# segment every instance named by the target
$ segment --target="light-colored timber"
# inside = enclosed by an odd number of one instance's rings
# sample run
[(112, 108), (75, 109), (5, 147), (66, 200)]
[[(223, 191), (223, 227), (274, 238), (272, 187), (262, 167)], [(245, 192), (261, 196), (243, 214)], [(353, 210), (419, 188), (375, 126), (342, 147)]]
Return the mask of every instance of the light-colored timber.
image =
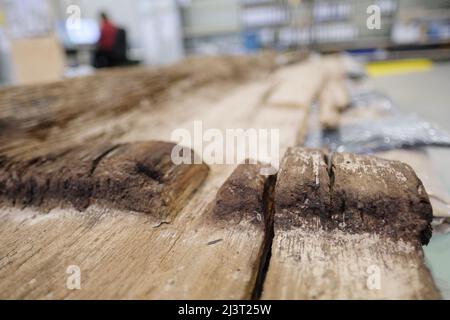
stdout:
[[(207, 178), (178, 213), (168, 213), (165, 218), (115, 208), (105, 203), (93, 203), (81, 212), (72, 207), (54, 208), (48, 211), (38, 207), (1, 207), (0, 230), (0, 297), (26, 299), (127, 299), (131, 298), (146, 299), (184, 298), (233, 299), (251, 298), (255, 289), (265, 242), (265, 229), (246, 220), (236, 223), (213, 219), (212, 208), (217, 192), (235, 169), (237, 165), (209, 165), (210, 169)], [(175, 129), (186, 129), (194, 136), (194, 121), (202, 121), (203, 129), (214, 128), (223, 131), (230, 128), (280, 129), (281, 155), (289, 145), (295, 144), (298, 133), (306, 121), (307, 109), (279, 109), (261, 104), (271, 83), (270, 70), (263, 68), (241, 76), (246, 67), (230, 68), (226, 60), (218, 60), (224, 64), (214, 63), (197, 71), (190, 61), (180, 69), (187, 74), (194, 72), (192, 78), (186, 75), (181, 82), (166, 83), (167, 72), (150, 73), (152, 79), (147, 82), (153, 86), (164, 82), (164, 97), (149, 100), (145, 85), (128, 100), (121, 96), (130, 87), (120, 88), (120, 77), (125, 81), (128, 76), (146, 78), (148, 74), (138, 70), (110, 71), (118, 78), (116, 84), (107, 83), (103, 85), (94, 78), (89, 78), (87, 83), (73, 81), (84, 88), (74, 93), (67, 110), (59, 110), (59, 105), (49, 104), (48, 108), (56, 109), (46, 114), (29, 114), (23, 119), (19, 118), (3, 104), (2, 115), (18, 125), (14, 128), (6, 126), (2, 129), (12, 138), (0, 150), (9, 157), (19, 159), (31, 154), (41, 156), (51, 151), (63, 150), (69, 145), (112, 143), (122, 144), (153, 140), (171, 141)], [(66, 273), (70, 266), (79, 266), (81, 273), (81, 290), (69, 290), (66, 285), (70, 274)], [(42, 96), (37, 86), (28, 90), (18, 88), (10, 89), (24, 101), (23, 93), (36, 91), (27, 103)], [(47, 130), (38, 125), (50, 117), (49, 124), (60, 121), (60, 114), (65, 120), (65, 127), (52, 126)], [(87, 89), (85, 99), (90, 103), (78, 107), (76, 95)], [(55, 99), (39, 98), (42, 103), (58, 101), (59, 94), (74, 87), (55, 92)], [(88, 83), (94, 93), (95, 105), (89, 98)], [(3, 99), (15, 101), (8, 90)], [(170, 68), (169, 75), (177, 72), (176, 68)], [(197, 78), (205, 77), (199, 86)], [(197, 155), (201, 155), (202, 149), (196, 148)], [(108, 81), (116, 81), (103, 74)], [(116, 85), (122, 91), (114, 92)], [(36, 130), (30, 133), (28, 126)], [(64, 87), (63, 83), (54, 86)]]
[[(294, 224), (287, 229), (278, 223), (285, 213), (272, 209), (273, 178), (256, 176), (252, 165), (208, 164), (209, 170), (190, 169), (185, 176), (198, 172), (195, 183), (188, 183), (197, 191), (181, 192), (185, 196), (162, 215), (142, 212), (138, 203), (129, 210), (108, 198), (81, 206), (43, 206), (39, 203), (22, 206), (2, 203), (0, 209), (0, 298), (43, 299), (240, 299), (258, 298), (263, 288), (262, 298), (388, 298), (395, 297), (422, 298), (439, 297), (416, 244), (390, 237), (381, 238), (369, 230), (349, 235), (346, 231), (303, 230)], [(10, 172), (6, 165), (23, 159), (44, 158), (51, 153), (65, 154), (66, 150), (89, 150), (91, 146), (131, 146), (152, 141), (179, 142), (173, 134), (178, 129), (186, 129), (193, 138), (211, 127), (225, 133), (225, 129), (280, 129), (280, 157), (292, 146), (301, 145), (305, 134), (309, 107), (321, 89), (323, 72), (298, 64), (273, 71), (277, 67), (273, 55), (258, 57), (197, 58), (157, 70), (129, 69), (106, 71), (91, 77), (44, 85), (3, 89), (0, 96), (0, 162), (2, 170)], [(382, 264), (382, 290), (366, 291), (364, 278), (353, 283), (352, 275), (360, 276), (358, 270), (366, 271), (373, 264)], [(69, 289), (73, 268), (79, 268), (81, 289)], [(326, 65), (331, 73), (342, 76), (343, 70), (335, 61)], [(329, 177), (327, 168), (321, 164), (311, 170), (324, 172), (323, 178)], [(186, 145), (202, 156), (202, 146)], [(108, 180), (108, 166), (102, 166), (102, 160), (98, 163)], [(272, 217), (275, 224), (271, 256), (269, 250), (272, 239)], [(152, 171), (143, 170), (156, 180), (161, 178)], [(304, 79), (293, 84), (287, 81), (298, 77)], [(305, 68), (309, 70), (305, 77), (297, 73)], [(85, 154), (92, 165), (93, 152)], [(178, 188), (187, 182), (174, 180)], [(276, 87), (284, 78), (286, 87)], [(194, 127), (200, 120), (203, 131)], [(264, 267), (268, 261), (270, 265), (267, 275)], [(226, 196), (236, 190), (236, 198)], [(282, 173), (277, 181), (286, 180)], [(310, 82), (311, 72), (317, 76)], [(125, 157), (121, 161), (135, 163)]]

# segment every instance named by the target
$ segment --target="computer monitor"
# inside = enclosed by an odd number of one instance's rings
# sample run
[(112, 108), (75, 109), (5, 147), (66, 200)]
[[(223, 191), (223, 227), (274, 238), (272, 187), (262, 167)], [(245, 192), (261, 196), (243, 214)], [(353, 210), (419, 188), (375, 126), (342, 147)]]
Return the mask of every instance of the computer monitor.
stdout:
[(57, 32), (61, 40), (66, 48), (69, 48), (84, 45), (91, 45), (96, 44), (100, 36), (100, 32), (97, 20), (91, 19), (81, 19), (79, 23), (75, 26), (69, 27), (67, 26), (65, 21), (58, 22), (57, 27)]

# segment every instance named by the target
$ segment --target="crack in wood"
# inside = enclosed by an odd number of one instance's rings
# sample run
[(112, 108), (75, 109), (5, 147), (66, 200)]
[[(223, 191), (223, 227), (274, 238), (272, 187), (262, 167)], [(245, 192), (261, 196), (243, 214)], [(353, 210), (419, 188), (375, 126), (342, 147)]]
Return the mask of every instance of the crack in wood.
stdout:
[[(317, 163), (313, 155), (324, 151), (299, 148), (290, 148), (282, 160), (275, 189), (275, 215), (272, 253), (262, 295), (262, 299), (435, 299), (441, 297), (424, 262), (421, 245), (429, 242), (432, 212), (429, 200), (421, 182), (410, 167), (397, 161), (388, 161), (374, 157), (336, 153), (331, 156), (324, 154), (323, 161)], [(375, 290), (368, 283), (372, 274), (367, 273), (371, 269), (378, 270), (379, 288)], [(317, 176), (320, 183), (316, 184)]]
[(279, 227), (287, 229), (297, 226), (314, 226), (328, 230), (338, 229), (346, 232), (355, 233), (371, 232), (397, 239), (427, 244), (431, 235), (432, 210), (429, 199), (420, 180), (409, 166), (397, 161), (390, 161), (373, 157), (342, 153), (336, 153), (330, 156), (319, 150), (292, 148), (285, 154), (277, 183), (276, 202), (276, 223)]
[(264, 188), (263, 198), (265, 217), (265, 228), (262, 252), (255, 284), (252, 293), (251, 298), (258, 301), (261, 297), (265, 280), (268, 270), (271, 257), (271, 252), (272, 244), (274, 236), (274, 200), (276, 179), (277, 177), (276, 175), (272, 175), (267, 178)]

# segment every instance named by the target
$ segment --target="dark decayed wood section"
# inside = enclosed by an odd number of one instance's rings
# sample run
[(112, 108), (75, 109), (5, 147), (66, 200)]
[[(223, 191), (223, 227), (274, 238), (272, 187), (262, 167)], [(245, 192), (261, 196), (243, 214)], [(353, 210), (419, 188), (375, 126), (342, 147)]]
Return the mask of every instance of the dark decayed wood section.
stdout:
[[(173, 247), (167, 263), (173, 267), (160, 274), (156, 268), (154, 278), (154, 284), (158, 284), (152, 292), (151, 297), (158, 298), (182, 298), (207, 299), (212, 297), (225, 299), (248, 299), (255, 296), (260, 289), (262, 268), (267, 257), (270, 229), (273, 218), (271, 208), (275, 176), (261, 176), (260, 171), (263, 166), (259, 164), (241, 164), (233, 171), (221, 186), (213, 198), (203, 209), (180, 237), (178, 244)], [(167, 281), (172, 282), (171, 286), (164, 285)], [(178, 268), (183, 268), (181, 273)]]
[[(86, 78), (53, 84), (6, 89), (0, 97), (0, 112), (2, 171), (7, 180), (18, 165), (30, 165), (34, 168), (19, 172), (20, 180), (29, 181), (21, 174), (50, 178), (55, 185), (60, 185), (59, 173), (66, 177), (68, 192), (59, 191), (51, 197), (46, 191), (39, 191), (44, 197), (22, 197), (8, 189), (2, 190), (0, 234), (0, 296), (7, 298), (45, 298), (49, 299), (74, 298), (142, 298), (250, 298), (255, 290), (266, 239), (266, 216), (260, 201), (265, 200), (266, 180), (252, 174), (244, 181), (234, 180), (233, 186), (241, 190), (250, 185), (252, 205), (234, 212), (229, 216), (246, 218), (234, 220), (214, 209), (216, 193), (236, 166), (214, 165), (203, 183), (208, 169), (203, 165), (171, 167), (164, 159), (169, 144), (162, 142), (154, 146), (149, 140), (169, 141), (171, 131), (188, 126), (199, 119), (212, 128), (269, 128), (284, 125), (285, 144), (293, 144), (299, 123), (305, 119), (305, 110), (281, 110), (275, 114), (271, 108), (259, 107), (268, 85), (265, 77), (274, 64), (270, 57), (192, 59), (175, 66), (156, 70), (130, 69), (116, 70)], [(81, 290), (71, 290), (66, 286), (68, 266), (79, 266), (81, 273)], [(77, 187), (93, 183), (94, 188), (86, 193)], [(188, 199), (183, 199), (199, 185), (199, 189)], [(161, 210), (161, 202), (169, 207)], [(30, 109), (29, 113), (15, 111)], [(30, 190), (37, 190), (32, 182)]]
[(246, 164), (240, 164), (234, 171), (218, 191), (215, 199), (213, 212), (215, 219), (238, 223), (244, 219), (257, 225), (263, 226), (270, 224), (272, 220), (271, 211), (271, 207), (275, 178), (273, 175), (268, 176), (262, 175), (260, 171), (264, 166), (260, 164), (256, 165)]
[[(171, 159), (172, 150), (175, 144), (155, 141), (95, 147), (89, 146), (80, 146), (58, 154), (53, 154), (17, 161), (3, 157), (0, 175), (0, 200), (7, 204), (20, 207), (33, 206), (49, 211), (59, 205), (70, 204), (78, 210), (84, 210), (95, 201), (114, 208), (148, 213), (158, 218), (165, 219), (183, 207), (189, 197), (207, 176), (208, 168), (205, 164), (188, 164), (174, 165)], [(185, 153), (190, 152), (193, 160), (194, 154), (187, 149)]]
[[(286, 67), (273, 75), (274, 56), (229, 57), (190, 59), (174, 66), (151, 70), (135, 68), (102, 72), (91, 77), (43, 85), (3, 89), (0, 96), (0, 298), (93, 299), (140, 299), (359, 298), (438, 298), (439, 294), (423, 261), (421, 245), (430, 239), (431, 209), (427, 195), (420, 181), (409, 167), (401, 163), (347, 154), (330, 155), (322, 151), (288, 147), (302, 141), (306, 130), (308, 107), (322, 86), (324, 72), (318, 72), (311, 86), (309, 74), (321, 65), (317, 61), (308, 66)], [(280, 128), (280, 152), (285, 153), (278, 176), (261, 176), (262, 165), (173, 164), (170, 157), (175, 144), (168, 142), (172, 130), (188, 127), (196, 120), (202, 120), (206, 128)], [(70, 290), (66, 285), (68, 266), (78, 266), (81, 272), (81, 290)]]
[(424, 263), (421, 245), (428, 243), (431, 233), (432, 208), (422, 184), (409, 166), (396, 161), (389, 161), (373, 157), (344, 154), (325, 155), (321, 150), (294, 148), (288, 151), (283, 159), (275, 191), (275, 207), (274, 236), (269, 269), (264, 287), (263, 298), (341, 299), (382, 298), (438, 298), (439, 294)]
[(120, 68), (102, 71), (88, 77), (76, 78), (45, 84), (20, 86), (0, 89), (0, 142), (15, 137), (43, 138), (47, 136), (52, 128), (63, 128), (72, 123), (82, 120), (93, 124), (101, 118), (113, 118), (136, 109), (148, 110), (156, 106), (159, 102), (170, 99), (173, 94), (180, 95), (199, 88), (212, 81), (217, 83), (231, 81), (241, 81), (252, 75), (252, 68), (263, 72), (274, 68), (275, 64), (271, 54), (254, 57), (214, 57), (190, 58), (177, 64), (161, 68)]

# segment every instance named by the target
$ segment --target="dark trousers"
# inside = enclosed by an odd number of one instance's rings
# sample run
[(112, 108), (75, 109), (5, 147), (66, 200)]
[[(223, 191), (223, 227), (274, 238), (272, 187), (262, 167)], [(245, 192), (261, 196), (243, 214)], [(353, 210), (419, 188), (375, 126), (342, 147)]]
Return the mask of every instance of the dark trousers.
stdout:
[(93, 62), (93, 66), (96, 68), (103, 68), (112, 67), (116, 65), (117, 65), (114, 54), (112, 50), (97, 49), (94, 53)]

